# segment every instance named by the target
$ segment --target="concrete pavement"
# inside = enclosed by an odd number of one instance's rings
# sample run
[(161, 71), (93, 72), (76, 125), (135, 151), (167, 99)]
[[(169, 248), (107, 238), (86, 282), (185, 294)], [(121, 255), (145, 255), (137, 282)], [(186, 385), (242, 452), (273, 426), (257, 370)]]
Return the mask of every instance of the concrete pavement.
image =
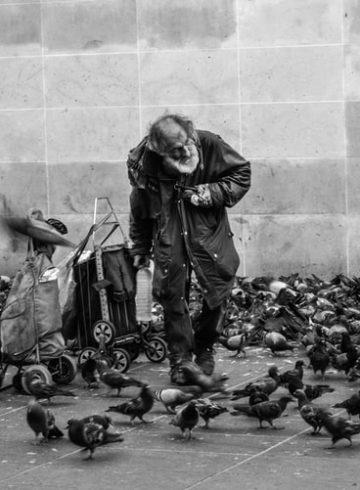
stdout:
[[(155, 402), (153, 410), (144, 417), (153, 423), (130, 425), (128, 416), (111, 413), (115, 428), (124, 434), (124, 442), (98, 448), (92, 461), (85, 460), (85, 455), (65, 437), (61, 439), (37, 446), (33, 445), (34, 435), (25, 421), (25, 408), (31, 397), (16, 392), (11, 388), (0, 393), (0, 489), (103, 489), (143, 490), (148, 489), (170, 490), (211, 489), (319, 489), (336, 490), (357, 488), (360, 484), (360, 435), (354, 437), (353, 448), (347, 447), (347, 441), (340, 441), (335, 449), (329, 451), (330, 439), (323, 428), (319, 436), (310, 436), (311, 428), (305, 424), (295, 408), (296, 403), (290, 403), (283, 417), (276, 422), (283, 430), (258, 429), (258, 420), (242, 416), (234, 417), (226, 413), (211, 421), (209, 429), (201, 428), (202, 422), (193, 431), (194, 439), (186, 442), (181, 439), (179, 429), (169, 424), (171, 417), (159, 402)], [(281, 370), (290, 369), (298, 358), (305, 358), (303, 349), (297, 349), (289, 355), (273, 356), (270, 352), (259, 347), (248, 347), (246, 358), (230, 358), (231, 352), (220, 346), (217, 352), (217, 371), (229, 373), (228, 389), (240, 387), (266, 373), (270, 365), (277, 364)], [(79, 374), (68, 387), (76, 392), (78, 398), (55, 397), (50, 405), (60, 428), (64, 428), (68, 419), (103, 412), (112, 404), (117, 404), (137, 394), (138, 388), (124, 388), (119, 398), (108, 394), (108, 388), (103, 385), (97, 390), (86, 390)], [(154, 364), (141, 355), (130, 367), (129, 373), (150, 383), (154, 389), (169, 386), (168, 363)], [(347, 382), (344, 374), (329, 370), (325, 380), (336, 389), (320, 398), (318, 403), (331, 404), (343, 400), (360, 389), (360, 380), (351, 383)], [(304, 380), (313, 384), (321, 381), (307, 368)], [(285, 388), (280, 388), (271, 397), (275, 398), (286, 393)], [(10, 366), (3, 386), (9, 383), (12, 373)], [(233, 402), (226, 400), (218, 400), (230, 408)]]

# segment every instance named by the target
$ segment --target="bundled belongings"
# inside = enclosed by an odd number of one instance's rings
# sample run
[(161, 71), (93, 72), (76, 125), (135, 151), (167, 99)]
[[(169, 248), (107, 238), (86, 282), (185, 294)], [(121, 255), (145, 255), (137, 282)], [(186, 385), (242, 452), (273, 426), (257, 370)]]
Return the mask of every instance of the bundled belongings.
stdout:
[[(8, 365), (13, 364), (19, 367), (20, 378), (25, 365), (39, 365), (39, 371), (46, 379), (54, 377), (54, 381), (65, 384), (71, 382), (76, 374), (76, 365), (70, 356), (64, 354), (65, 342), (62, 332), (62, 323), (59, 299), (59, 290), (57, 278), (58, 269), (53, 265), (51, 258), (54, 250), (52, 239), (43, 241), (42, 231), (45, 222), (30, 218), (34, 223), (28, 244), (28, 252), (25, 262), (12, 281), (12, 285), (0, 318), (1, 354), (2, 362)], [(36, 234), (36, 226), (39, 221), (40, 236)]]

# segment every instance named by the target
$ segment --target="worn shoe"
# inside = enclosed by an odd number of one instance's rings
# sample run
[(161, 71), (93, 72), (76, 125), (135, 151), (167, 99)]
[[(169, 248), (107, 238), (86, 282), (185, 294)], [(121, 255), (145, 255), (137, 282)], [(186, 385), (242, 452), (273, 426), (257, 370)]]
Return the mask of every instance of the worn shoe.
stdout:
[(208, 347), (200, 349), (199, 349), (196, 354), (195, 361), (196, 364), (202, 369), (203, 373), (209, 376), (213, 374), (215, 367), (215, 361), (214, 356), (215, 352), (212, 347)]

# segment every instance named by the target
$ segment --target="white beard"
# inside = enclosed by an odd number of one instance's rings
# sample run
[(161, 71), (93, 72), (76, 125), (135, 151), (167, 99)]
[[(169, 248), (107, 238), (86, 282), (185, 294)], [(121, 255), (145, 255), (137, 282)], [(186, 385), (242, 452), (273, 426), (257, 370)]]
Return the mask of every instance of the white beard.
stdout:
[(188, 157), (186, 157), (180, 160), (174, 160), (168, 157), (164, 157), (164, 165), (165, 169), (171, 173), (191, 175), (196, 169), (198, 165), (200, 160), (198, 152), (197, 152)]

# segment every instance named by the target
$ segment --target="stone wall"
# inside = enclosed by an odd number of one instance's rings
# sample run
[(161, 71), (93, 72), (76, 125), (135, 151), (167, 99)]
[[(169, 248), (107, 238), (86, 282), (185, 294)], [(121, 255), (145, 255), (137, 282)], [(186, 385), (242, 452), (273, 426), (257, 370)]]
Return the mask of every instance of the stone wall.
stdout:
[[(232, 226), (241, 258), (240, 275), (316, 274), (329, 278), (340, 272), (352, 275), (359, 274), (359, 235), (360, 137), (360, 7), (357, 0), (45, 0), (0, 0), (0, 198), (0, 214), (24, 215), (29, 207), (40, 207), (46, 215), (62, 219), (69, 227), (69, 238), (78, 243), (93, 223), (95, 197), (109, 197), (127, 233), (128, 189), (125, 160), (128, 152), (146, 132), (149, 123), (166, 110), (179, 112), (192, 117), (198, 127), (217, 132), (252, 162), (253, 176), (252, 189), (240, 204), (230, 210)], [(0, 242), (1, 274), (12, 274), (23, 260), (26, 252), (26, 239), (9, 237), (3, 230)], [(69, 252), (59, 248), (54, 262)], [(101, 200), (97, 216), (108, 210)]]

